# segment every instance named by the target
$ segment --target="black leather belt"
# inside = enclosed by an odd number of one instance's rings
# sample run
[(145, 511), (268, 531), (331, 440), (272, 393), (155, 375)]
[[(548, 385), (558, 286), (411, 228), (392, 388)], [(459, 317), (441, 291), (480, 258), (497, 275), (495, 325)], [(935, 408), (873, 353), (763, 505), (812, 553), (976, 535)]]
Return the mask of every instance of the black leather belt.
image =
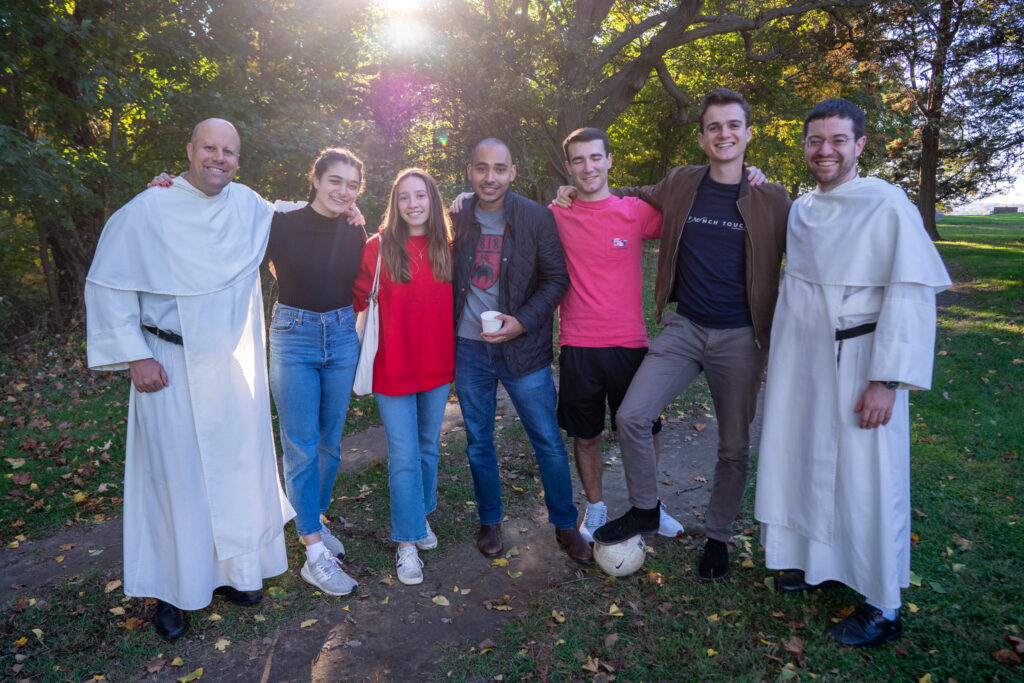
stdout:
[(163, 340), (172, 343), (183, 346), (183, 339), (181, 335), (175, 333), (162, 330), (152, 326), (144, 325), (141, 327)]
[(868, 334), (874, 332), (877, 326), (877, 322), (870, 322), (854, 327), (842, 330), (836, 330), (835, 336), (835, 340), (840, 341)]

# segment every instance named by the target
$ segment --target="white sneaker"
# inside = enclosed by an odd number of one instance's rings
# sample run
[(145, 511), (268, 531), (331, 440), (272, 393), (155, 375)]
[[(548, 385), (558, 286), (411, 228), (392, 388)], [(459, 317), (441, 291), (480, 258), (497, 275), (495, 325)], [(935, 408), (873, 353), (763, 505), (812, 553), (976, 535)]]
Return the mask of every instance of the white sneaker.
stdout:
[(301, 569), (300, 574), (303, 579), (328, 595), (337, 596), (347, 595), (353, 592), (359, 584), (344, 572), (340, 561), (328, 551), (312, 564), (307, 560)]
[(399, 547), (396, 554), (396, 573), (398, 578), (403, 584), (410, 585), (420, 584), (423, 580), (423, 574), (422, 572), (423, 562), (419, 559), (416, 545)]
[(594, 543), (593, 532), (607, 522), (607, 508), (604, 502), (593, 504), (588, 502), (584, 519), (579, 528), (579, 531), (584, 540), (590, 543)]
[(665, 511), (663, 505), (660, 509), (660, 523), (658, 531), (659, 535), (671, 538), (678, 537), (684, 533), (684, 528), (682, 524)]
[(426, 521), (426, 526), (427, 536), (425, 539), (415, 542), (415, 546), (420, 550), (431, 550), (437, 548), (438, 544), (438, 539), (432, 530), (429, 524), (429, 521)]
[(345, 550), (342, 541), (335, 537), (325, 525), (322, 525), (320, 531), (321, 540), (329, 552), (333, 555), (339, 558), (345, 556)]

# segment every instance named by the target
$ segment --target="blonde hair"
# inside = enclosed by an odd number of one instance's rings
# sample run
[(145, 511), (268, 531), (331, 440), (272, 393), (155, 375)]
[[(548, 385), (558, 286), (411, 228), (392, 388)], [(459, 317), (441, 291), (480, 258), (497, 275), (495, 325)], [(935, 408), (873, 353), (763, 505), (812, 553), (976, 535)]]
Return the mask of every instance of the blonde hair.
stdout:
[(426, 229), (428, 244), (427, 254), (435, 281), (448, 282), (452, 279), (451, 245), (453, 230), (450, 218), (444, 209), (436, 183), (427, 172), (419, 168), (408, 168), (399, 172), (391, 189), (388, 207), (379, 230), (381, 245), (381, 257), (393, 283), (409, 283), (412, 278), (409, 265), (409, 257), (405, 244), (409, 234), (409, 226), (401, 216), (398, 207), (398, 187), (403, 180), (410, 177), (418, 177), (425, 183), (430, 204)]

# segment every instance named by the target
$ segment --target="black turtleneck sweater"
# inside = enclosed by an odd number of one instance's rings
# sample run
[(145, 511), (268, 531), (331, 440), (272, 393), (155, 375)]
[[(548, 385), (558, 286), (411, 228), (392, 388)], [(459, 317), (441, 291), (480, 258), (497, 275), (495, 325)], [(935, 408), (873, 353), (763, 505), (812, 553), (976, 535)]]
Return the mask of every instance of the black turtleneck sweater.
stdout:
[(321, 216), (308, 205), (303, 208), (274, 215), (265, 257), (273, 263), (279, 286), (279, 303), (317, 313), (322, 313), (351, 305), (353, 283), (358, 273), (362, 248), (368, 237), (362, 227), (349, 225), (345, 216), (333, 218)]

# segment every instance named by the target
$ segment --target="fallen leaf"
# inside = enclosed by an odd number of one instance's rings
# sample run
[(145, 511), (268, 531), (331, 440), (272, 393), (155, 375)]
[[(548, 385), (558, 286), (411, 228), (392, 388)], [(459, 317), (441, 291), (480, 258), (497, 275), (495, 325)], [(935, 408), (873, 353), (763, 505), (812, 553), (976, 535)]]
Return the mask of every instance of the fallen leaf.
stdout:
[(97, 556), (103, 552), (103, 549), (91, 549), (88, 551), (89, 555), (94, 557)]
[(951, 568), (954, 573), (960, 573), (966, 568), (966, 564), (960, 563), (953, 563)]
[(707, 656), (709, 657), (713, 657), (718, 654), (718, 652), (712, 648), (708, 648), (707, 651)]
[(389, 602), (389, 596), (385, 596), (385, 598), (383, 600), (379, 601), (379, 604), (383, 605), (387, 605)]
[(719, 616), (716, 612), (707, 617), (707, 621), (713, 623), (718, 621), (719, 620)]
[(109, 593), (118, 588), (122, 586), (122, 580), (110, 580), (105, 586), (105, 593)]
[(255, 614), (254, 616), (253, 614), (253, 619), (258, 622), (265, 622), (266, 618), (265, 615), (259, 614)]
[(273, 599), (277, 599), (285, 597), (286, 593), (284, 589), (279, 586), (272, 586), (264, 590), (264, 594), (268, 597)]
[(517, 546), (512, 546), (505, 554), (505, 558), (510, 558), (518, 556), (520, 554), (519, 550)]
[(491, 638), (487, 638), (477, 644), (478, 651), (482, 654), (491, 651), (496, 647), (496, 643)]
[(619, 635), (613, 632), (607, 635), (604, 640), (604, 645), (606, 649), (610, 649), (616, 644), (619, 639)]
[(200, 667), (185, 676), (181, 677), (177, 679), (178, 683), (189, 683), (193, 681), (197, 680), (201, 678), (203, 674), (203, 669), (204, 668)]
[(1022, 663), (1022, 657), (1012, 650), (1008, 649), (1000, 649), (992, 652), (992, 657), (999, 663), (1007, 666), (1018, 665)]
[(312, 626), (318, 622), (318, 619), (314, 618), (305, 620), (300, 623), (300, 628), (308, 628)]
[(463, 595), (467, 595), (471, 592), (471, 588), (464, 588), (460, 590), (460, 594)]
[(973, 541), (960, 537), (954, 534), (952, 538), (955, 544), (960, 548), (964, 550), (971, 549), (973, 546)]
[(931, 673), (927, 673), (918, 678), (918, 683), (932, 683), (933, 679)]
[(23, 636), (14, 642), (14, 647), (19, 647), (23, 646), (28, 643), (27, 642), (27, 637)]
[(612, 603), (609, 608), (608, 614), (615, 617), (622, 617), (623, 613), (616, 603)]
[(752, 559), (750, 558), (746, 558), (741, 562), (741, 566), (744, 568), (752, 568), (754, 567), (754, 563)]
[(11, 549), (15, 549), (19, 547), (19, 545), (20, 545), (18, 541), (11, 541), (7, 546), (7, 548)]
[(161, 657), (159, 657), (153, 660), (152, 660), (145, 665), (148, 673), (153, 674), (159, 673), (164, 667), (167, 661)]
[(65, 555), (59, 555), (54, 558), (57, 563), (63, 563), (65, 559)]
[(802, 655), (804, 651), (804, 645), (801, 639), (797, 636), (793, 636), (791, 639), (780, 641), (780, 645), (787, 651), (797, 655)]
[(230, 639), (224, 638), (219, 638), (213, 647), (220, 652), (224, 652), (231, 643)]
[(450, 605), (450, 601), (445, 597), (441, 595), (438, 595), (432, 598), (432, 603), (436, 605), (445, 607)]
[(693, 477), (694, 481), (696, 481), (700, 483), (708, 483), (709, 481), (710, 480), (706, 477)]
[(143, 626), (147, 625), (149, 622), (138, 617), (133, 616), (125, 621), (118, 623), (118, 626), (126, 629), (127, 630), (136, 630)]
[(394, 578), (390, 575), (388, 575), (381, 579), (380, 579), (378, 583), (388, 586), (392, 586), (394, 583)]
[(508, 559), (503, 557), (501, 558), (496, 558), (492, 560), (492, 566), (503, 567), (508, 565)]
[(941, 583), (930, 581), (929, 584), (930, 588), (937, 593), (944, 594), (948, 593), (948, 589), (944, 587)]
[(179, 667), (183, 665), (184, 664), (184, 660), (179, 656), (180, 657), (176, 657), (170, 662), (170, 666), (175, 667)]
[(107, 610), (112, 614), (116, 616), (121, 616), (125, 614), (125, 609), (120, 606), (116, 606)]
[(1016, 653), (1020, 654), (1024, 654), (1024, 639), (1014, 636), (1010, 636), (1008, 635), (1004, 637), (1008, 642), (1012, 644), (1014, 649)]
[(26, 460), (23, 458), (5, 458), (5, 461), (10, 465), (12, 469), (17, 469), (25, 465)]
[(919, 607), (915, 604), (913, 603), (908, 603), (908, 608), (911, 613), (916, 613), (919, 611)]
[(513, 579), (517, 579), (521, 577), (523, 573), (522, 571), (518, 571), (512, 572), (513, 571), (508, 571), (508, 576)]
[(581, 668), (588, 671), (595, 673), (599, 673), (599, 667), (598, 660), (592, 657), (588, 656), (587, 661)]
[(64, 544), (59, 547), (60, 552), (67, 552), (71, 550), (75, 547), (75, 544)]
[(911, 570), (909, 580), (911, 585), (919, 587), (922, 585), (922, 580), (920, 576), (916, 574), (913, 570)]
[(40, 643), (43, 643), (43, 630), (36, 628), (30, 629)]
[(207, 619), (210, 621), (218, 621), (222, 620), (222, 616), (216, 613), (213, 613), (209, 615)]
[(557, 624), (561, 624), (565, 622), (564, 612), (555, 610), (553, 609), (551, 612), (551, 616)]
[(707, 427), (707, 423), (701, 422), (698, 422), (694, 423), (693, 427), (697, 432), (701, 432)]

